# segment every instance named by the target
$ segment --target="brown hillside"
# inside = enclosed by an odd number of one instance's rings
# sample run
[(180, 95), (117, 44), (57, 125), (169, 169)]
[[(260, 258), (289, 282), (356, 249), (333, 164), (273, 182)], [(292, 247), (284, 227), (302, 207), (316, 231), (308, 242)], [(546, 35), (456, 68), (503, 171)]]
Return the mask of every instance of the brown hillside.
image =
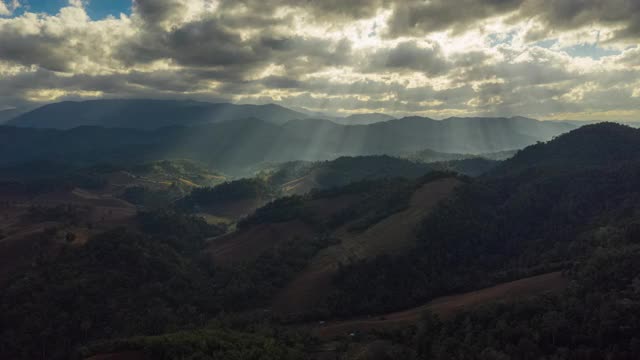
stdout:
[(87, 360), (147, 360), (148, 358), (143, 352), (133, 351), (127, 352), (96, 355), (86, 359)]
[(446, 318), (480, 305), (501, 301), (512, 301), (524, 297), (536, 295), (548, 292), (557, 292), (566, 288), (569, 282), (561, 272), (554, 272), (506, 283), (476, 291), (450, 296), (440, 297), (422, 306), (403, 311), (370, 318), (331, 322), (321, 325), (316, 325), (312, 331), (314, 335), (323, 338), (331, 338), (337, 336), (346, 336), (352, 333), (364, 332), (379, 329), (386, 329), (407, 326), (417, 323), (423, 313), (429, 311)]
[[(11, 273), (17, 271), (30, 265), (36, 257), (41, 256), (51, 257), (56, 255), (62, 247), (68, 245), (79, 246), (85, 243), (93, 235), (115, 226), (130, 225), (137, 212), (135, 207), (127, 202), (108, 195), (103, 195), (80, 189), (69, 191), (62, 190), (41, 194), (34, 197), (27, 194), (16, 194), (12, 197), (1, 198), (0, 205), (0, 259), (0, 284), (7, 280)], [(45, 221), (33, 219), (28, 217), (29, 209), (33, 206), (40, 208), (54, 208), (58, 206), (69, 206), (78, 209), (78, 219), (73, 224), (57, 221)], [(72, 242), (67, 241), (65, 236), (69, 233), (73, 233), (74, 238)]]
[(287, 195), (302, 195), (307, 193), (316, 188), (320, 188), (321, 187), (316, 180), (317, 170), (314, 170), (309, 174), (297, 179), (288, 182), (282, 185), (281, 188), (282, 192)]
[[(210, 244), (207, 250), (217, 265), (224, 266), (234, 266), (253, 261), (266, 251), (278, 244), (298, 238), (302, 239), (314, 236), (315, 232), (310, 226), (299, 220), (280, 223), (261, 224), (229, 234), (225, 236), (211, 240)], [(309, 201), (305, 208), (315, 217), (327, 218), (353, 204), (359, 197), (352, 195), (342, 195), (336, 197), (313, 200)]]
[(424, 185), (415, 192), (411, 199), (409, 208), (388, 217), (359, 234), (354, 234), (348, 231), (349, 224), (342, 227), (334, 235), (341, 240), (341, 243), (322, 250), (314, 258), (306, 269), (301, 273), (284, 289), (275, 297), (273, 307), (276, 313), (288, 316), (307, 313), (322, 304), (331, 290), (331, 277), (337, 270), (340, 264), (356, 259), (362, 259), (369, 258), (384, 254), (392, 254), (408, 250), (414, 245), (416, 240), (414, 230), (417, 224), (442, 200), (449, 196), (456, 186), (460, 185), (460, 180), (453, 178), (446, 178), (433, 181)]
[(255, 260), (263, 253), (277, 244), (281, 242), (292, 240), (298, 238), (305, 238), (313, 235), (313, 231), (309, 226), (298, 220), (274, 224), (261, 224), (244, 231), (240, 231), (220, 238), (214, 239), (207, 250), (216, 265), (227, 267), (232, 267)]
[(210, 215), (237, 220), (252, 213), (257, 209), (265, 205), (269, 199), (255, 198), (250, 199), (233, 200), (227, 201), (222, 201), (213, 206), (201, 209), (202, 212)]

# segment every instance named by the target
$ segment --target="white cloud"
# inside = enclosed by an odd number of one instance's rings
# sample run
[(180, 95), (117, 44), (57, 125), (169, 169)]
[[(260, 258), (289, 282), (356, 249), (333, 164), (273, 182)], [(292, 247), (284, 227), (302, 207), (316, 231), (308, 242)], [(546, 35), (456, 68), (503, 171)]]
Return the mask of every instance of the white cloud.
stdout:
[(19, 0), (0, 0), (0, 17), (5, 16), (11, 16), (15, 10), (21, 6)]
[(12, 13), (4, 3), (0, 0), (0, 16), (8, 16)]
[[(387, 0), (319, 1), (276, 0), (267, 2), (256, 0), (134, 0), (132, 15), (92, 21), (85, 11), (86, 1), (72, 0), (54, 16), (27, 12), (17, 17), (0, 19), (0, 107), (11, 107), (27, 101), (47, 102), (71, 98), (136, 97), (227, 99), (243, 102), (274, 102), (332, 112), (355, 112), (378, 111), (400, 114), (413, 113), (435, 117), (481, 115), (520, 115), (545, 118), (592, 116), (637, 116), (640, 76), (640, 54), (633, 19), (622, 12), (597, 6), (581, 9), (579, 0), (567, 0), (566, 5), (583, 14), (564, 23), (558, 21), (559, 14), (569, 11), (542, 0), (473, 1), (467, 9), (453, 8), (445, 0), (404, 2), (415, 12), (399, 9), (399, 3)], [(3, 1), (0, 6), (0, 15), (9, 16), (20, 3)], [(575, 55), (566, 49), (583, 44), (588, 52)], [(589, 51), (600, 51), (600, 56), (589, 57)], [(586, 0), (592, 6), (598, 0)], [(631, 38), (637, 46), (628, 46)]]
[(70, 6), (82, 8), (88, 3), (88, 0), (69, 0), (68, 3)]

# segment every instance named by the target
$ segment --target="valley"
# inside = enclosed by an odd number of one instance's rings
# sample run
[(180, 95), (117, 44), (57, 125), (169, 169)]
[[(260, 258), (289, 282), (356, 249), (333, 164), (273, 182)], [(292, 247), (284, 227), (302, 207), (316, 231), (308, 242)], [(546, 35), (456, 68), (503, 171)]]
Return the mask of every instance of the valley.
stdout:
[[(214, 141), (230, 135), (225, 132), (203, 141), (222, 128), (315, 126), (313, 122), (270, 124), (258, 120), (191, 125), (169, 133), (167, 129), (124, 130), (103, 128), (59, 130), (1, 129), (28, 136), (2, 140), (4, 145), (18, 150), (41, 132), (66, 138), (64, 156), (54, 160), (36, 149), (5, 164), (0, 176), (2, 203), (0, 210), (0, 274), (2, 322), (9, 324), (26, 318), (18, 329), (1, 328), (5, 334), (1, 349), (13, 354), (31, 354), (30, 342), (50, 349), (50, 358), (119, 359), (176, 358), (204, 345), (208, 353), (274, 352), (278, 358), (349, 359), (381, 353), (401, 353), (409, 359), (430, 355), (448, 357), (439, 347), (458, 336), (459, 321), (489, 321), (484, 314), (490, 311), (497, 320), (534, 303), (538, 312), (572, 305), (580, 291), (604, 293), (602, 301), (623, 292), (635, 307), (635, 297), (626, 286), (635, 276), (635, 260), (637, 175), (640, 147), (638, 130), (615, 124), (588, 125), (557, 136), (526, 119), (509, 120), (475, 120), (483, 127), (492, 122), (515, 121), (554, 139), (513, 151), (506, 145), (486, 147), (476, 154), (427, 149), (428, 140), (414, 149), (380, 150), (385, 156), (347, 151), (311, 153), (313, 145), (327, 150), (327, 145), (310, 144), (298, 159), (240, 155)], [(112, 156), (130, 145), (107, 146), (83, 159), (85, 148), (97, 135), (106, 146), (115, 134), (133, 146), (141, 139), (154, 150), (141, 156)], [(589, 274), (600, 260), (622, 257), (610, 274), (630, 274), (615, 289)], [(205, 159), (217, 153), (246, 165), (241, 172)], [(195, 134), (205, 132), (175, 153), (165, 141)], [(341, 125), (320, 123), (320, 131), (332, 132)], [(107, 308), (98, 299), (105, 291), (109, 283)], [(467, 119), (451, 119), (450, 124), (467, 124)], [(392, 126), (384, 122), (351, 126)], [(54, 319), (44, 330), (40, 318)], [(163, 143), (152, 139), (162, 133)]]
[(640, 0), (0, 0), (0, 360), (640, 360)]

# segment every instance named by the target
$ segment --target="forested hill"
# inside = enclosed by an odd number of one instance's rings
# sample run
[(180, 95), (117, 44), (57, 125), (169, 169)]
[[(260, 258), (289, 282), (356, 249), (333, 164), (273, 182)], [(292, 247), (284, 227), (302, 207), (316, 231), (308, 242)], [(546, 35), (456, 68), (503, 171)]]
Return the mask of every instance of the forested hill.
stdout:
[[(626, 126), (607, 123), (582, 127), (547, 143), (531, 146), (504, 163), (492, 174), (461, 189), (456, 197), (423, 222), (420, 232), (424, 247), (420, 256), (391, 261), (394, 265), (412, 261), (429, 265), (419, 269), (447, 268), (446, 277), (467, 285), (496, 276), (501, 277), (563, 269), (572, 285), (564, 292), (518, 301), (514, 304), (497, 304), (469, 311), (451, 319), (438, 319), (429, 315), (422, 321), (416, 339), (421, 357), (436, 359), (466, 358), (501, 359), (517, 358), (538, 359), (634, 359), (640, 354), (638, 318), (640, 311), (640, 253), (638, 247), (640, 239), (640, 131)], [(375, 270), (364, 271), (357, 279), (367, 278), (380, 287), (380, 276), (372, 276), (374, 272), (385, 273), (384, 267), (369, 265), (355, 268)], [(414, 284), (423, 282), (416, 277)]]
[[(270, 200), (272, 189), (258, 179), (225, 184), (217, 188), (197, 191), (176, 206), (160, 209), (150, 206), (142, 210), (104, 193), (74, 190), (68, 197), (61, 192), (38, 197), (58, 205), (47, 209), (45, 200), (32, 207), (27, 196), (2, 203), (6, 234), (0, 245), (16, 254), (18, 272), (4, 274), (0, 304), (0, 357), (14, 359), (67, 359), (80, 354), (133, 350), (153, 358), (223, 358), (235, 355), (240, 359), (299, 357), (311, 354), (318, 344), (297, 321), (313, 319), (315, 324), (338, 318), (382, 317), (387, 313), (423, 305), (440, 296), (463, 293), (538, 274), (564, 272), (571, 284), (566, 291), (534, 300), (466, 312), (450, 320), (425, 316), (416, 333), (410, 328), (391, 333), (343, 334), (334, 349), (381, 340), (393, 342), (413, 355), (400, 358), (477, 358), (477, 353), (488, 359), (539, 358), (583, 359), (585, 354), (632, 354), (638, 343), (640, 211), (640, 140), (637, 130), (614, 124), (599, 124), (582, 128), (525, 149), (491, 173), (475, 178), (435, 172), (417, 176), (430, 165), (385, 157), (347, 158), (312, 165), (328, 171), (328, 184), (365, 179), (350, 185), (281, 198), (267, 203), (232, 226), (183, 212), (184, 208), (206, 213), (208, 204), (251, 197)], [(216, 175), (181, 161), (129, 168), (145, 177), (157, 177), (159, 181), (178, 178), (211, 179)], [(105, 129), (87, 128), (64, 131), (3, 128), (10, 133), (96, 134)], [(92, 138), (62, 138), (58, 147), (88, 145)], [(236, 347), (243, 334), (228, 329), (265, 334), (247, 338), (246, 348)], [(308, 176), (308, 168), (282, 175), (282, 181)], [(15, 147), (15, 138), (5, 137), (2, 144)], [(413, 179), (388, 178), (397, 172)], [(264, 124), (256, 119), (243, 125)], [(366, 179), (380, 173), (384, 179)], [(157, 131), (170, 138), (170, 130)], [(108, 129), (117, 135), (126, 130)], [(180, 137), (189, 132), (180, 127)], [(346, 360), (353, 354), (344, 349)], [(107, 138), (97, 144), (106, 147)]]
[(32, 161), (53, 160), (87, 165), (104, 162), (119, 163), (136, 163), (170, 159), (187, 159), (202, 162), (221, 171), (236, 171), (268, 162), (332, 160), (341, 156), (396, 155), (420, 151), (428, 148), (438, 152), (478, 154), (517, 149), (527, 146), (573, 129), (573, 125), (531, 120), (497, 119), (455, 119), (439, 121), (423, 118), (407, 118), (360, 126), (346, 126), (323, 120), (301, 120), (291, 121), (281, 126), (254, 118), (193, 126), (176, 126), (150, 130), (85, 126), (67, 130), (0, 127), (0, 165)]
[(239, 105), (228, 103), (213, 103), (193, 101), (163, 100), (131, 99), (126, 100), (97, 100), (77, 102), (70, 101), (51, 104), (46, 105), (16, 117), (8, 121), (9, 125), (25, 127), (67, 129), (82, 126), (93, 126), (148, 129), (155, 129), (163, 127), (180, 125), (185, 126), (226, 121), (256, 117), (270, 123), (281, 124), (291, 120), (306, 118), (307, 115), (273, 104), (265, 105)]
[[(621, 248), (637, 241), (637, 225), (640, 221), (638, 206), (640, 199), (640, 140), (638, 130), (616, 124), (598, 124), (576, 130), (547, 143), (537, 144), (522, 151), (511, 160), (506, 161), (495, 171), (459, 188), (456, 194), (422, 221), (418, 231), (421, 242), (419, 250), (398, 257), (382, 258), (350, 265), (335, 279), (342, 291), (336, 297), (336, 309), (351, 313), (368, 313), (411, 306), (437, 295), (466, 289), (501, 278), (560, 268), (590, 255), (598, 248)], [(375, 287), (389, 289), (382, 294)], [(389, 297), (389, 293), (406, 295)], [(394, 281), (399, 275), (403, 282)], [(387, 275), (393, 270), (393, 278)]]
[(593, 125), (587, 125), (568, 133), (560, 135), (552, 141), (545, 143), (539, 143), (528, 147), (517, 153), (514, 157), (503, 162), (494, 172), (495, 176), (510, 174), (514, 174), (527, 169), (534, 169), (558, 172), (598, 167), (620, 165), (626, 162), (640, 159), (640, 130), (635, 128), (615, 123), (601, 123)]
[(476, 176), (484, 173), (497, 166), (500, 162), (479, 158), (475, 158), (427, 163), (414, 162), (384, 155), (377, 156), (341, 157), (331, 161), (309, 162), (303, 162), (299, 161), (280, 164), (274, 168), (264, 172), (263, 176), (267, 177), (272, 185), (278, 187), (285, 194), (303, 194), (313, 189), (321, 189), (344, 186), (354, 182), (388, 178), (402, 178), (413, 179), (421, 177), (430, 172), (439, 171), (450, 171), (470, 176)]

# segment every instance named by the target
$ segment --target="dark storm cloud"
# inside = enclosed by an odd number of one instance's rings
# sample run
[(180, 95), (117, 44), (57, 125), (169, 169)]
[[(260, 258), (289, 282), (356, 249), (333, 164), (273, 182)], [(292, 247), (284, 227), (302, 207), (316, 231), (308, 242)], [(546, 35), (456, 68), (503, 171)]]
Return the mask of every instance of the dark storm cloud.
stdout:
[(310, 13), (312, 17), (328, 21), (347, 21), (355, 19), (369, 18), (375, 16), (380, 9), (389, 7), (395, 1), (389, 0), (287, 0), (222, 0), (220, 7), (223, 9), (250, 9), (251, 12), (262, 14), (272, 14), (277, 10), (283, 7), (290, 8), (299, 11), (304, 11)]
[(518, 15), (519, 19), (532, 17), (540, 19), (550, 30), (560, 30), (573, 29), (597, 24), (621, 26), (621, 29), (616, 31), (616, 39), (640, 39), (640, 1), (634, 0), (564, 0), (560, 1), (554, 0), (527, 0)]
[(526, 0), (460, 0), (456, 1), (446, 0), (434, 0), (430, 1), (416, 0), (406, 0), (408, 1), (397, 2), (394, 8), (392, 17), (389, 22), (389, 36), (396, 36), (422, 34), (446, 30), (461, 32), (466, 30), (477, 21), (516, 10)]
[(187, 3), (180, 0), (133, 0), (133, 11), (145, 24), (153, 26), (165, 25), (166, 24), (182, 18), (187, 10)]
[(183, 71), (179, 72), (167, 71), (155, 71), (151, 74), (135, 71), (120, 74), (98, 75), (92, 75), (80, 74), (69, 76), (52, 71), (41, 69), (36, 71), (19, 73), (13, 76), (7, 76), (0, 78), (0, 97), (18, 93), (25, 94), (32, 90), (64, 89), (68, 91), (99, 91), (103, 93), (113, 95), (134, 93), (150, 95), (160, 89), (176, 93), (200, 90), (203, 86), (202, 79), (195, 74)]
[(36, 65), (46, 69), (57, 71), (65, 71), (69, 69), (70, 59), (64, 45), (64, 40), (60, 38), (44, 34), (24, 35), (15, 32), (0, 26), (0, 33), (2, 37), (0, 44), (0, 59), (23, 65)]
[(531, 19), (539, 19), (545, 27), (534, 34), (530, 34), (530, 39), (534, 41), (554, 31), (575, 29), (598, 24), (620, 26), (615, 35), (618, 40), (640, 39), (640, 1), (634, 0), (460, 0), (456, 1), (446, 0), (410, 0), (396, 3), (389, 24), (388, 36), (419, 35), (440, 31), (463, 32), (474, 28), (479, 21), (502, 15), (511, 15), (511, 21), (519, 21)]
[(368, 59), (369, 62), (368, 67), (373, 71), (418, 71), (430, 75), (436, 75), (444, 73), (448, 70), (448, 64), (444, 57), (442, 51), (437, 43), (432, 43), (425, 47), (419, 46), (416, 41), (409, 41), (400, 43), (393, 48), (379, 50)]
[(343, 65), (350, 61), (351, 45), (347, 39), (336, 41), (315, 37), (293, 35), (272, 29), (268, 29), (252, 36), (242, 35), (240, 31), (225, 25), (226, 21), (217, 16), (210, 15), (204, 18), (174, 25), (167, 30), (155, 28), (144, 28), (133, 38), (120, 44), (118, 52), (120, 60), (132, 66), (139, 63), (148, 63), (159, 60), (169, 60), (183, 66), (201, 69), (208, 78), (239, 81), (254, 72), (270, 64), (286, 66), (290, 75), (300, 74), (330, 66)]
[(292, 78), (280, 76), (269, 76), (260, 80), (261, 84), (267, 88), (282, 89), (298, 89), (303, 86), (303, 82)]
[[(309, 13), (311, 17), (327, 23), (370, 18), (382, 10), (392, 10), (388, 25), (388, 35), (393, 38), (408, 35), (420, 35), (444, 30), (458, 33), (475, 28), (476, 22), (497, 16), (511, 14), (518, 20), (537, 18), (546, 23), (547, 31), (573, 29), (593, 24), (618, 25), (622, 27), (617, 33), (618, 38), (640, 38), (640, 1), (632, 0), (428, 0), (405, 0), (401, 1), (381, 0), (325, 0), (321, 1), (307, 0), (223, 0), (221, 5), (222, 9), (247, 9), (246, 14), (261, 14), (271, 19), (276, 10), (285, 7)], [(161, 0), (165, 3), (179, 0)]]
[(252, 43), (243, 40), (241, 36), (223, 27), (214, 19), (207, 19), (190, 23), (174, 29), (159, 41), (159, 45), (162, 46), (160, 57), (172, 58), (185, 65), (209, 65), (213, 66), (255, 63), (261, 59), (260, 49), (255, 47)]
[(328, 66), (337, 65), (344, 65), (350, 61), (351, 51), (351, 44), (349, 40), (343, 39), (336, 41), (317, 37), (284, 35), (271, 34), (261, 36), (259, 40), (259, 46), (269, 50), (271, 55), (282, 61), (293, 58), (302, 57), (313, 60), (318, 65)]
[(222, 26), (216, 19), (211, 18), (188, 23), (165, 32), (158, 30), (142, 30), (131, 42), (125, 42), (120, 45), (120, 52), (122, 59), (129, 63), (148, 62), (163, 59), (171, 59), (182, 65), (206, 66), (241, 65), (253, 63), (260, 61), (261, 57), (252, 43), (243, 40), (240, 35)]

